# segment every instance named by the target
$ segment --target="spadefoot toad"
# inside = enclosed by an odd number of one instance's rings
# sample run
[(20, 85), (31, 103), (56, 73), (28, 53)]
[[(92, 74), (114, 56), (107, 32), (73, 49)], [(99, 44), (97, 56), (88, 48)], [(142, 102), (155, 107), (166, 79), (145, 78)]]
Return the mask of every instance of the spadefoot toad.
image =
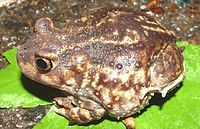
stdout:
[(35, 33), (28, 38), (25, 44), (20, 47), (17, 54), (18, 63), (23, 73), (31, 79), (41, 83), (61, 90), (67, 93), (67, 97), (59, 97), (54, 99), (57, 107), (57, 112), (68, 118), (70, 123), (83, 124), (96, 120), (101, 119), (105, 114), (118, 119), (122, 119), (128, 128), (134, 128), (134, 123), (128, 118), (133, 114), (139, 111), (145, 107), (152, 96), (156, 93), (161, 93), (164, 98), (166, 93), (176, 87), (184, 79), (184, 66), (182, 53), (182, 49), (175, 45), (176, 39), (174, 33), (161, 26), (153, 17), (141, 12), (137, 12), (127, 9), (103, 8), (94, 13), (89, 16), (67, 22), (67, 26), (61, 29), (55, 28), (50, 18), (42, 18), (36, 21), (35, 28)]

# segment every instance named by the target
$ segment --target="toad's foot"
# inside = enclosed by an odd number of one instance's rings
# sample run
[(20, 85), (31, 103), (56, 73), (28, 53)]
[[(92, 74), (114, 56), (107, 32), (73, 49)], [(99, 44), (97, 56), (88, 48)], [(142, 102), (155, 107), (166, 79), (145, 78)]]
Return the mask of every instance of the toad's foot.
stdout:
[(133, 117), (129, 117), (127, 118), (122, 121), (125, 125), (127, 128), (128, 129), (135, 129), (135, 122)]
[[(105, 113), (105, 110), (102, 108), (97, 107), (96, 109), (85, 108), (84, 106), (80, 105), (72, 98), (68, 97), (69, 98), (65, 98), (59, 97), (60, 98), (55, 98), (56, 103), (57, 107), (57, 108), (56, 112), (68, 118), (70, 123), (71, 124), (75, 124), (73, 123), (80, 124), (85, 124), (91, 122), (91, 121), (100, 119)], [(85, 102), (81, 103), (84, 104), (84, 103)]]

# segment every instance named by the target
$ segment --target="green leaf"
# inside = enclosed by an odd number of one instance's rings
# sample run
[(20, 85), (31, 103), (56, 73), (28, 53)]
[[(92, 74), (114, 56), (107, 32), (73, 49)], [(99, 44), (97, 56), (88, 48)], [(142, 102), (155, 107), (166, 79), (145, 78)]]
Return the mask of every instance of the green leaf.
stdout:
[[(50, 102), (46, 101), (45, 100), (35, 96), (35, 95), (28, 91), (34, 89), (34, 84), (37, 85), (39, 84), (33, 83), (32, 83), (23, 76), (18, 66), (16, 59), (16, 54), (17, 50), (18, 49), (14, 48), (13, 49), (3, 54), (7, 59), (10, 63), (7, 67), (1, 70), (0, 71), (0, 108), (16, 107), (20, 106), (25, 107), (34, 107), (38, 105), (43, 105), (50, 104)], [(41, 89), (41, 87), (38, 88)]]

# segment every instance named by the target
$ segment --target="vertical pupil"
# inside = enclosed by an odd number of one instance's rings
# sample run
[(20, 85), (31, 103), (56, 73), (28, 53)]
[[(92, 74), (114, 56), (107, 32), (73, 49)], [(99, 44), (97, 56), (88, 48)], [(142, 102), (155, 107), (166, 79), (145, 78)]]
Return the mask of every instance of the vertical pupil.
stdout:
[(48, 66), (46, 62), (42, 59), (37, 59), (36, 62), (37, 66), (41, 69), (46, 69)]

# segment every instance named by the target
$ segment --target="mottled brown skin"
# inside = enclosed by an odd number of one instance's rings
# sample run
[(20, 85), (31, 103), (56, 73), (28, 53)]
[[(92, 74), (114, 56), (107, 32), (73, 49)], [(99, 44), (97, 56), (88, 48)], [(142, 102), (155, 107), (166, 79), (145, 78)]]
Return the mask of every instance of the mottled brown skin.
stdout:
[(155, 93), (162, 93), (163, 98), (166, 93), (176, 87), (178, 83), (182, 81), (184, 76), (184, 70), (183, 59), (181, 51), (175, 44), (176, 38), (173, 32), (166, 29), (151, 17), (145, 13), (135, 12), (125, 9), (100, 9), (95, 13), (86, 18), (85, 17), (76, 20), (68, 21), (67, 27), (61, 29), (55, 28), (52, 22), (49, 18), (42, 18), (37, 21), (35, 25), (35, 33), (30, 37), (24, 45), (19, 48), (17, 56), (19, 65), (23, 73), (30, 78), (36, 81), (49, 86), (57, 88), (66, 92), (69, 96), (55, 98), (55, 102), (58, 108), (57, 112), (67, 117), (71, 123), (84, 124), (99, 119), (106, 114), (112, 117), (118, 118), (127, 118), (124, 122), (131, 128), (130, 121), (128, 117), (142, 109), (148, 102), (151, 97)]

